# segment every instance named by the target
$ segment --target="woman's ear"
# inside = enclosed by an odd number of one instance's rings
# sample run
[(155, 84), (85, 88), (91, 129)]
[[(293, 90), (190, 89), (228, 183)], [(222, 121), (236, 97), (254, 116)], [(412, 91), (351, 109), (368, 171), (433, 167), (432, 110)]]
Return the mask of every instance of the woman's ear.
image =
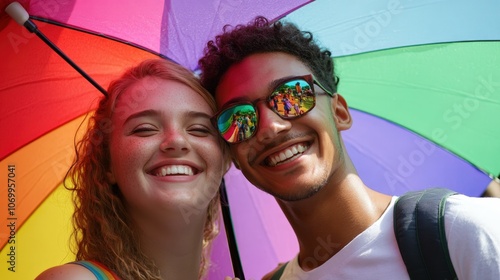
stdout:
[(110, 185), (112, 185), (116, 184), (116, 179), (113, 172), (112, 171), (108, 171), (107, 173), (106, 171), (107, 178)]
[(352, 125), (352, 120), (347, 103), (343, 97), (343, 96), (338, 93), (336, 93), (332, 98), (332, 110), (334, 113), (334, 118), (337, 128), (338, 131), (346, 130), (350, 128)]
[(234, 157), (232, 157), (232, 161), (235, 167), (239, 170), (241, 170), (241, 169), (238, 162), (237, 161)]
[(228, 156), (226, 157), (225, 157), (224, 161), (223, 165), (224, 163), (223, 169), (224, 167), (224, 174), (226, 174), (229, 170), (231, 166), (231, 162), (232, 162), (230, 157)]
[(221, 140), (222, 150), (224, 159), (223, 160), (223, 166), (224, 174), (226, 174), (229, 170), (231, 166), (232, 161), (232, 157), (230, 152), (230, 148), (229, 145)]

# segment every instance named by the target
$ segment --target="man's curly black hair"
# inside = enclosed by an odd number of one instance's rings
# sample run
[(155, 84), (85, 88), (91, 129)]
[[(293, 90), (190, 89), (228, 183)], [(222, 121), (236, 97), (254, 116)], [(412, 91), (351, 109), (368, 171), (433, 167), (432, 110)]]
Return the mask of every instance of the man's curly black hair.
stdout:
[(334, 66), (330, 51), (325, 49), (321, 49), (313, 39), (313, 35), (309, 32), (299, 30), (296, 25), (289, 23), (276, 22), (272, 24), (264, 17), (258, 16), (249, 25), (238, 25), (232, 29), (231, 26), (225, 26), (222, 34), (216, 36), (215, 41), (209, 41), (204, 52), (204, 56), (198, 61), (201, 69), (201, 83), (206, 88), (214, 95), (218, 84), (221, 78), (232, 65), (241, 61), (249, 55), (258, 53), (279, 52), (287, 53), (296, 57), (313, 71), (313, 74), (320, 83), (333, 93), (337, 91), (338, 78), (334, 75)]

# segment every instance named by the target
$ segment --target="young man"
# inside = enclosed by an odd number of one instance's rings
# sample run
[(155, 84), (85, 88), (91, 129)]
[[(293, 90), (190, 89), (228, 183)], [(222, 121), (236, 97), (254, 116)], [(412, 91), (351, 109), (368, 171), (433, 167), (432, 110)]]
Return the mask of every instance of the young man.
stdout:
[[(338, 80), (334, 73), (334, 67), (330, 52), (319, 47), (308, 32), (302, 32), (292, 25), (279, 23), (271, 24), (264, 18), (259, 17), (250, 25), (227, 30), (207, 45), (205, 55), (200, 61), (203, 85), (215, 95), (219, 111), (214, 119), (221, 136), (232, 121), (231, 117), (239, 112), (255, 112), (254, 133), (241, 142), (225, 136), (231, 150), (233, 161), (251, 183), (274, 196), (291, 224), (298, 239), (300, 252), (286, 267), (281, 279), (408, 279), (408, 274), (396, 242), (393, 224), (393, 208), (396, 198), (372, 190), (359, 178), (342, 141), (341, 132), (350, 128), (352, 121), (346, 101), (336, 90)], [(472, 198), (457, 194), (447, 199), (445, 218), (446, 233), (451, 259), (459, 279), (500, 279), (500, 224), (494, 221), (491, 213), (500, 213), (500, 200)], [(282, 107), (273, 107), (273, 100), (284, 90), (295, 89), (297, 83), (310, 94), (304, 95), (300, 107), (301, 115), (287, 114)]]

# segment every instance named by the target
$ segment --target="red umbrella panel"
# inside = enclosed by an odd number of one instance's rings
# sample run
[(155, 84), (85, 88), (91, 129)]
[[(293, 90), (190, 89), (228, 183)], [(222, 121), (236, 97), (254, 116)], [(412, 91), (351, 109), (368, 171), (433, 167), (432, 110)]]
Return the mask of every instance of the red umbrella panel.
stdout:
[[(344, 135), (349, 152), (366, 182), (382, 191), (395, 194), (438, 184), (478, 196), (492, 178), (499, 173), (499, 131), (491, 128), (500, 126), (498, 85), (499, 69), (499, 2), (494, 0), (466, 1), (359, 1), (319, 0), (298, 9), (284, 20), (296, 22), (303, 29), (312, 31), (321, 44), (333, 50), (341, 80), (340, 89), (353, 109), (354, 127)], [(0, 161), (1, 178), (16, 177), (16, 261), (18, 272), (12, 275), (8, 269), (0, 270), (0, 278), (10, 279), (14, 275), (20, 279), (31, 279), (45, 268), (72, 260), (68, 247), (71, 207), (68, 193), (59, 185), (72, 158), (74, 134), (86, 113), (93, 108), (101, 94), (37, 38), (2, 15), (0, 19), (2, 59), (0, 89), (0, 128), (3, 132)], [(35, 20), (41, 30), (99, 83), (104, 87), (124, 69), (147, 57), (164, 56), (195, 70), (197, 60), (206, 41), (221, 31), (224, 24), (246, 23), (258, 13), (274, 19), (309, 1), (241, 1), (227, 0), (200, 4), (195, 1), (142, 1), (140, 6), (130, 1), (95, 3), (91, 1), (20, 1), (33, 16), (64, 24), (65, 28)], [(292, 231), (272, 197), (263, 193), (247, 182), (238, 170), (231, 169), (226, 179), (238, 244), (246, 277), (257, 279), (280, 263), (293, 257), (298, 248)], [(225, 235), (221, 233), (214, 244), (212, 269), (207, 279), (219, 279), (232, 274)], [(4, 226), (0, 233), (2, 244), (6, 244), (11, 234)], [(11, 253), (10, 246), (4, 246), (0, 254), (6, 256)], [(0, 199), (8, 197), (7, 188), (0, 188)], [(10, 217), (2, 210), (0, 219), (7, 222)], [(68, 25), (81, 31), (69, 30)]]

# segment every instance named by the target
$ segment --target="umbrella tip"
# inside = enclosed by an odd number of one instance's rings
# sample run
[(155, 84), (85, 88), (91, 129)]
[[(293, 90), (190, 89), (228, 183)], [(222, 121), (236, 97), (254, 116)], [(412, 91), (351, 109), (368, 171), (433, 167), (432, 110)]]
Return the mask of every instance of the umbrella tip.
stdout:
[(11, 16), (17, 23), (23, 26), (25, 22), (29, 20), (29, 15), (28, 13), (19, 2), (13, 2), (5, 8), (5, 12)]

